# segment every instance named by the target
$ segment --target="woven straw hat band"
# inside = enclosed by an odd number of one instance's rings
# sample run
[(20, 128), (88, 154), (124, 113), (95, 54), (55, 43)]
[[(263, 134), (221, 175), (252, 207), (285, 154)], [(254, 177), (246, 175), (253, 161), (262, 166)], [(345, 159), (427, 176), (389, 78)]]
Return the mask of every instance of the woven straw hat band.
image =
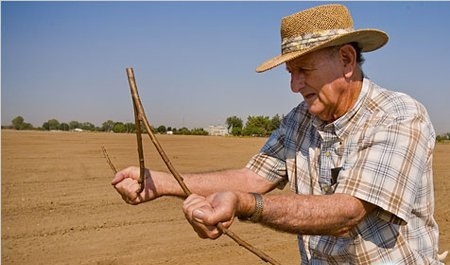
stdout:
[(283, 18), (281, 24), (282, 54), (300, 50), (316, 46), (327, 40), (340, 35), (348, 33), (353, 31), (353, 21), (347, 8), (341, 5), (325, 5), (305, 10)]

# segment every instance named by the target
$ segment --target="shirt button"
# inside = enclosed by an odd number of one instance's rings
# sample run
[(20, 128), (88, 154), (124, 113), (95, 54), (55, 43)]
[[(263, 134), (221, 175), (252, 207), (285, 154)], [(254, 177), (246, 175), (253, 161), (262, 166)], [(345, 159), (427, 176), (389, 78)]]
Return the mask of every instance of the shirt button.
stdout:
[(326, 151), (325, 155), (326, 157), (330, 157), (331, 154), (330, 151)]

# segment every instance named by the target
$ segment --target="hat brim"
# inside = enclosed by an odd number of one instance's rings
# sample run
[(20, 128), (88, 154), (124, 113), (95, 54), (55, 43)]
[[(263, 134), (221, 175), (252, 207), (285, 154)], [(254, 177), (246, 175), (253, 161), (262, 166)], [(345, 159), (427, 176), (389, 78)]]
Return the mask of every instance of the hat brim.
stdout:
[(256, 72), (260, 73), (269, 70), (286, 62), (309, 53), (323, 48), (341, 45), (353, 42), (357, 42), (362, 52), (369, 52), (380, 48), (386, 44), (388, 40), (388, 36), (385, 32), (375, 29), (360, 29), (352, 32), (340, 35), (334, 38), (332, 38), (316, 46), (298, 51), (288, 53), (280, 55), (268, 60), (260, 65), (256, 68)]

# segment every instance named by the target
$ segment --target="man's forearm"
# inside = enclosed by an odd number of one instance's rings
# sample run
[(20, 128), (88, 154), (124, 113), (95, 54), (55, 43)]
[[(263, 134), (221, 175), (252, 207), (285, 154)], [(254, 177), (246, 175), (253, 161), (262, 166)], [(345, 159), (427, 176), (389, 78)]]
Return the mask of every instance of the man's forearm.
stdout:
[[(323, 195), (325, 196), (299, 195), (294, 194), (290, 195), (271, 195), (263, 197), (264, 207), (261, 222), (262, 224), (281, 231), (297, 234), (306, 234), (313, 235), (318, 234), (339, 235), (345, 233), (358, 223), (369, 212), (376, 208), (375, 206), (351, 196), (345, 194)], [(250, 206), (241, 206), (247, 210)], [(243, 200), (248, 202), (250, 200)]]
[[(219, 191), (233, 191), (252, 192), (265, 193), (273, 189), (277, 185), (262, 178), (247, 168), (240, 169), (234, 169), (201, 173), (196, 173), (182, 174), (183, 180), (192, 193), (206, 196)], [(185, 195), (174, 178), (169, 173), (152, 171), (152, 175), (158, 180), (157, 189), (160, 191), (161, 195), (170, 195), (174, 196), (185, 197)]]

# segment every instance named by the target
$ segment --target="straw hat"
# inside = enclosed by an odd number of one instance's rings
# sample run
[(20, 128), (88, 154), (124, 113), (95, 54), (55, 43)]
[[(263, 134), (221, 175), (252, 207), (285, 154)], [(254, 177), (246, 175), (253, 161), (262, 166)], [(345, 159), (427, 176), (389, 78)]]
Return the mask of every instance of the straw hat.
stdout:
[(353, 27), (353, 20), (348, 10), (345, 6), (336, 4), (328, 5), (317, 6), (283, 18), (281, 22), (281, 55), (275, 57), (265, 62), (256, 68), (256, 72), (264, 72), (286, 62), (298, 57), (319, 49), (353, 42), (357, 42), (363, 53), (375, 50), (387, 43), (388, 37), (385, 32), (375, 29), (363, 29), (355, 30)]

